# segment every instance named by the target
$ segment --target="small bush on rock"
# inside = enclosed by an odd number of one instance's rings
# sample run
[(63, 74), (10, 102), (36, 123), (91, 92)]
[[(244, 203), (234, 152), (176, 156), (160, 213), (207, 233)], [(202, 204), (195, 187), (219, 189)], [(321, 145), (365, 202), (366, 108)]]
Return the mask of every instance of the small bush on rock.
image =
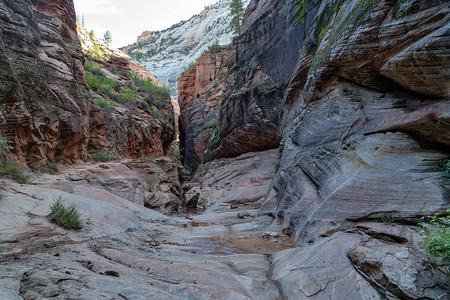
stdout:
[(2, 175), (10, 178), (15, 180), (20, 183), (26, 183), (27, 181), (27, 176), (25, 175), (23, 167), (18, 163), (14, 161), (7, 161), (6, 163), (2, 164), (0, 164), (0, 175)]
[[(442, 257), (444, 263), (450, 263), (450, 208), (447, 208), (445, 213), (438, 212), (433, 215), (428, 215), (421, 218), (425, 221), (418, 224), (422, 227), (421, 233), (424, 234), (423, 240), (418, 243), (426, 247), (428, 257)], [(427, 213), (426, 209), (424, 212)]]
[(4, 151), (8, 152), (14, 148), (14, 147), (10, 145), (13, 142), (3, 137), (0, 137), (0, 151)]
[(97, 162), (105, 162), (110, 161), (115, 159), (112, 157), (110, 157), (105, 154), (101, 152), (94, 152), (96, 153), (91, 153), (89, 154), (92, 159)]
[(73, 204), (68, 207), (63, 206), (63, 201), (60, 196), (50, 207), (52, 211), (49, 217), (51, 222), (56, 224), (68, 230), (75, 229), (81, 229), (82, 225), (80, 215)]

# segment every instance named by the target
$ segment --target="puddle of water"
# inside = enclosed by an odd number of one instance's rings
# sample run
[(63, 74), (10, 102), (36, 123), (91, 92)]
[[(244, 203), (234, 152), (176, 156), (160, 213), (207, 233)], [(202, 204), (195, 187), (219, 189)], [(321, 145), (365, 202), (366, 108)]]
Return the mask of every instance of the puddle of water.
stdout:
[(263, 238), (260, 232), (236, 232), (232, 233), (223, 234), (211, 237), (197, 239), (194, 243), (189, 243), (189, 246), (197, 248), (193, 251), (198, 254), (215, 254), (220, 255), (243, 254), (272, 254), (282, 250), (294, 248), (293, 238), (288, 236), (282, 236), (275, 238)]

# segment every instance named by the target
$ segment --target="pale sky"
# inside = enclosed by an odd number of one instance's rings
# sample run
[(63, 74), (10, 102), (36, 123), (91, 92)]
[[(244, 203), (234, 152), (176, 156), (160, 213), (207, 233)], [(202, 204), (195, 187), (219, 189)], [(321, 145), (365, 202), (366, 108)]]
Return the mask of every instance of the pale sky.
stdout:
[(118, 48), (135, 42), (137, 37), (145, 30), (155, 31), (165, 29), (176, 23), (183, 20), (187, 20), (195, 14), (199, 13), (207, 6), (217, 2), (217, 0), (74, 0), (75, 8), (78, 16), (84, 15), (85, 19), (85, 26), (89, 31), (94, 30), (96, 37), (101, 38), (107, 30), (110, 30), (113, 42), (112, 46)]

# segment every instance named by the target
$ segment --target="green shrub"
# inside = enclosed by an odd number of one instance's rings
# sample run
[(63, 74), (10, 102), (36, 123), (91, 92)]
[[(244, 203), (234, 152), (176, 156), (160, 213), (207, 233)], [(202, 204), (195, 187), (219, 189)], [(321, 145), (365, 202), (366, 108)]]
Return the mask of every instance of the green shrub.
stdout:
[(18, 163), (14, 161), (8, 161), (4, 164), (0, 164), (0, 175), (13, 179), (20, 183), (26, 183), (27, 181), (27, 177), (25, 174), (23, 167)]
[(14, 148), (14, 147), (10, 145), (13, 142), (3, 137), (0, 137), (0, 151), (4, 151), (8, 152)]
[(86, 61), (84, 65), (85, 70), (86, 70), (94, 74), (99, 75), (101, 74), (101, 67), (94, 67), (94, 63), (87, 61)]
[(64, 206), (60, 196), (50, 207), (52, 212), (49, 216), (51, 222), (56, 224), (68, 230), (75, 229), (81, 229), (82, 225), (80, 216), (73, 203), (71, 206), (67, 207)]
[(130, 88), (126, 88), (126, 89), (119, 91), (119, 97), (120, 101), (125, 102), (134, 102), (137, 100), (137, 96), (135, 91), (131, 90)]
[[(185, 66), (183, 69), (183, 74), (190, 70), (190, 69), (194, 69), (196, 67), (196, 63), (195, 61), (191, 61), (188, 65), (189, 66)], [(207, 51), (203, 52), (206, 53), (206, 52)], [(203, 56), (203, 55), (204, 54), (200, 55)]]
[(222, 48), (220, 47), (218, 39), (216, 39), (210, 47), (209, 49), (211, 54), (215, 54), (221, 52), (222, 50)]
[[(446, 213), (442, 213), (438, 212), (433, 215), (428, 215), (421, 218), (425, 221), (418, 224), (422, 227), (421, 233), (424, 234), (423, 240), (418, 243), (426, 247), (428, 257), (442, 257), (444, 263), (450, 262), (450, 208), (446, 208)], [(424, 211), (426, 214), (427, 212), (425, 209)]]
[(117, 105), (116, 103), (107, 98), (98, 98), (96, 99), (95, 100), (95, 104), (97, 105), (104, 111), (111, 113)]
[(94, 89), (98, 89), (101, 85), (102, 87), (102, 82), (95, 76), (87, 73), (86, 75), (86, 79), (89, 86)]
[(113, 89), (115, 89), (116, 88), (118, 84), (116, 82), (109, 78), (105, 78), (103, 81), (103, 84), (108, 86), (112, 88)]
[(152, 80), (148, 79), (144, 79), (134, 78), (134, 82), (140, 92), (144, 93), (151, 98), (151, 100), (147, 99), (146, 98), (147, 103), (152, 104), (153, 100), (160, 104), (166, 104), (168, 103), (167, 98), (171, 97), (170, 96), (170, 89), (167, 87), (163, 86), (161, 87), (154, 84)]
[(105, 162), (114, 160), (114, 158), (107, 155), (101, 152), (97, 152), (93, 153), (89, 153), (90, 156), (94, 161), (99, 162)]

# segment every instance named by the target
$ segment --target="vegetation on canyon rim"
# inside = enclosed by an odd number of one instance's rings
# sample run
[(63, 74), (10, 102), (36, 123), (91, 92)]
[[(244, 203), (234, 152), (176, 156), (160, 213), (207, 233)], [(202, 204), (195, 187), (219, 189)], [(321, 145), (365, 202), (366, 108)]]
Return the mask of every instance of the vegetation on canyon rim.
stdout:
[(230, 26), (234, 34), (234, 35), (238, 35), (241, 27), (244, 13), (244, 9), (242, 0), (232, 0), (230, 4), (230, 11), (231, 9), (230, 15), (231, 13), (232, 18), (230, 22)]

